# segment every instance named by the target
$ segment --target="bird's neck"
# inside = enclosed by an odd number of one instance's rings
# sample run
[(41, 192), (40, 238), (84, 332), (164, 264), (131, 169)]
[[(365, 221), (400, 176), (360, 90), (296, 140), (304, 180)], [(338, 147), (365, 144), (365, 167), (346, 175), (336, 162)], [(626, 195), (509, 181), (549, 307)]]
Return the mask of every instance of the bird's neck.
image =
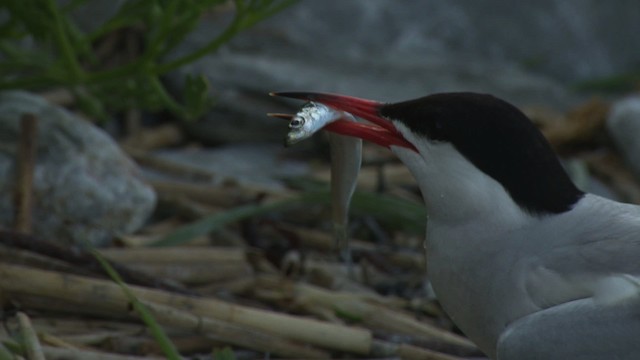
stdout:
[(505, 229), (519, 226), (529, 218), (528, 214), (515, 202), (498, 182), (480, 171), (449, 144), (441, 143), (429, 147), (429, 154), (420, 154), (408, 149), (392, 147), (393, 151), (409, 169), (419, 185), (427, 210), (430, 222), (451, 226), (466, 226), (476, 223), (503, 227)]

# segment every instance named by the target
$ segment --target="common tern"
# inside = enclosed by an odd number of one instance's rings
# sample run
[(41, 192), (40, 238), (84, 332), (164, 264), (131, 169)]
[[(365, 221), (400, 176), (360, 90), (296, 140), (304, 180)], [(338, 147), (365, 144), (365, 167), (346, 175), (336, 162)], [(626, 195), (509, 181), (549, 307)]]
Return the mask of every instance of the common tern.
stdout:
[(425, 243), (428, 275), (440, 303), (455, 324), (491, 358), (499, 360), (640, 359), (640, 207), (613, 201), (581, 191), (573, 183), (541, 132), (518, 108), (491, 95), (464, 92), (435, 94), (409, 101), (386, 103), (340, 95), (309, 92), (281, 92), (274, 95), (313, 101), (367, 120), (370, 124), (337, 120), (324, 128), (328, 131), (361, 138), (389, 148), (409, 168), (421, 191), (428, 214)]

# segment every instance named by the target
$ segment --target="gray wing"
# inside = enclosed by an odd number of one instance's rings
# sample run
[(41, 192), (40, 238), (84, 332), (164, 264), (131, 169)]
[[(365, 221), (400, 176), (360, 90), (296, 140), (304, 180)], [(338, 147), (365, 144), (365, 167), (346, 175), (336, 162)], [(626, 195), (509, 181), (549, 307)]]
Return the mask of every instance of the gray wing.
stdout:
[(601, 304), (591, 299), (583, 299), (570, 302), (528, 315), (512, 323), (501, 335), (498, 341), (497, 352), (497, 360), (563, 360), (570, 359), (593, 360), (629, 360), (640, 359), (640, 303), (637, 298), (632, 301), (626, 301), (609, 304)]
[(573, 218), (557, 218), (558, 223), (550, 224), (542, 234), (552, 240), (534, 246), (533, 256), (524, 261), (524, 285), (530, 299), (540, 310), (512, 322), (501, 335), (498, 342), (498, 360), (533, 359), (640, 359), (640, 208), (596, 198), (584, 213), (577, 212), (572, 214)]
[(584, 211), (568, 215), (566, 219), (558, 218), (554, 224), (550, 224), (542, 235), (558, 241), (551, 240), (529, 253), (536, 254), (524, 262), (525, 286), (533, 303), (543, 309), (577, 299), (594, 297), (610, 301), (631, 296), (640, 296), (640, 207), (622, 204), (595, 197), (591, 207), (586, 207)]

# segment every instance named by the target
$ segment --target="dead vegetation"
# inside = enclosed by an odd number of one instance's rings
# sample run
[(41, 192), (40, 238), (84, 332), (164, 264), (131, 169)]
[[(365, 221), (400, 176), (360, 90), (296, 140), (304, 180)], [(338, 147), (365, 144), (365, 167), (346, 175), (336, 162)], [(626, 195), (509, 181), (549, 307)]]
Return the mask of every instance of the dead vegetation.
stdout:
[[(112, 247), (98, 250), (98, 256), (87, 249), (65, 247), (55, 240), (30, 236), (29, 181), (33, 167), (33, 120), (27, 117), (18, 161), (21, 165), (16, 200), (19, 215), (13, 230), (0, 231), (0, 294), (5, 309), (0, 358), (16, 358), (8, 352), (30, 359), (163, 359), (167, 354), (137, 307), (142, 304), (165, 332), (174, 348), (185, 358), (230, 358), (222, 349), (232, 348), (231, 358), (362, 358), (453, 359), (481, 356), (473, 344), (457, 332), (430, 294), (426, 286), (421, 231), (380, 220), (390, 211), (403, 218), (401, 207), (383, 210), (368, 207), (392, 197), (420, 209), (420, 200), (409, 173), (385, 151), (367, 145), (359, 189), (374, 195), (355, 205), (352, 247), (356, 262), (351, 275), (337, 257), (328, 226), (327, 194), (292, 185), (290, 189), (279, 191), (226, 182), (216, 187), (209, 184), (218, 174), (156, 158), (151, 150), (183, 142), (181, 130), (170, 126), (136, 131), (121, 145), (140, 165), (171, 174), (185, 181), (151, 181), (160, 198), (159, 212), (164, 213), (137, 233), (118, 238)], [(601, 101), (592, 101), (566, 115), (529, 111), (558, 151), (585, 159), (588, 168), (627, 200), (640, 201), (639, 188), (608, 142), (603, 125), (608, 105)], [(128, 286), (123, 286), (106, 274), (100, 258), (107, 259)], [(329, 179), (328, 166), (319, 164), (313, 174), (316, 181)]]

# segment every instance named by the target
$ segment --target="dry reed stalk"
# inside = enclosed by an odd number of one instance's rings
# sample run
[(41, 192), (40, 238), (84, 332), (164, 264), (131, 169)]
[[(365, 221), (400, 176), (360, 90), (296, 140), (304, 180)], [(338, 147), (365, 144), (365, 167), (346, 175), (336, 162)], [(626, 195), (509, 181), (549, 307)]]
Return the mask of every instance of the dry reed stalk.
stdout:
[(95, 346), (109, 342), (110, 343), (117, 338), (131, 338), (138, 334), (145, 332), (141, 329), (135, 332), (128, 332), (105, 330), (95, 330), (90, 332), (85, 329), (84, 333), (69, 335), (59, 335), (58, 338), (63, 341), (76, 347)]
[(182, 142), (184, 138), (184, 134), (179, 127), (173, 124), (165, 124), (156, 127), (146, 128), (136, 136), (130, 137), (121, 142), (122, 147), (133, 147), (144, 150), (150, 150), (174, 146)]
[[(144, 332), (128, 336), (111, 337), (96, 347), (101, 350), (112, 353), (139, 355), (143, 354), (148, 355), (161, 355), (163, 352), (158, 342), (146, 332)], [(175, 334), (171, 333), (168, 333), (172, 343), (178, 352), (183, 353), (176, 345), (174, 338)], [(170, 331), (173, 329), (165, 329)]]
[[(212, 349), (221, 348), (229, 345), (216, 341), (216, 340), (201, 334), (177, 334), (171, 336), (171, 341), (179, 352), (185, 354), (210, 353)], [(115, 351), (121, 352), (118, 343), (114, 341), (110, 343)], [(155, 347), (159, 347), (155, 341), (151, 345)], [(113, 340), (126, 340), (126, 338), (119, 338)]]
[(138, 138), (143, 131), (142, 120), (142, 113), (140, 109), (134, 108), (130, 108), (125, 111), (124, 117), (125, 133), (128, 138)]
[(415, 346), (408, 344), (398, 344), (382, 341), (374, 341), (372, 354), (382, 357), (393, 356), (399, 357), (400, 359), (407, 360), (462, 360), (462, 358)]
[(15, 217), (14, 230), (27, 234), (31, 233), (32, 222), (33, 184), (33, 176), (36, 159), (37, 137), (37, 124), (38, 120), (33, 114), (27, 113), (22, 116), (20, 123), (20, 132), (19, 147), (17, 153), (17, 160), (16, 185), (14, 191)]
[[(407, 167), (402, 164), (390, 164), (383, 164), (382, 170), (383, 180), (385, 184), (391, 186), (411, 184), (415, 184), (415, 181)], [(371, 191), (376, 191), (378, 188), (380, 180), (379, 173), (380, 169), (376, 166), (363, 166), (360, 171), (358, 178), (357, 188), (360, 190)], [(314, 178), (322, 181), (329, 182), (331, 177), (329, 167), (322, 167), (311, 173)]]
[[(110, 337), (101, 344), (101, 348), (105, 351), (113, 352), (123, 354), (161, 354), (162, 350), (157, 342), (149, 336), (140, 334), (133, 336), (124, 336)], [(173, 344), (180, 354), (210, 353), (212, 348), (228, 346), (228, 344), (217, 343), (204, 335), (186, 335), (182, 333), (169, 334)]]
[(397, 281), (398, 277), (386, 274), (369, 265), (365, 258), (356, 265), (351, 265), (351, 270), (346, 264), (335, 261), (317, 260), (309, 259), (304, 262), (305, 271), (314, 277), (319, 281), (316, 283), (330, 289), (347, 291), (357, 293), (376, 294), (367, 284), (386, 283)]
[[(144, 305), (152, 314), (158, 323), (170, 331), (179, 331), (206, 335), (224, 343), (263, 352), (267, 352), (289, 357), (320, 358), (329, 357), (324, 351), (300, 344), (284, 338), (256, 330), (250, 329), (212, 318), (195, 315), (185, 310), (180, 310), (168, 305), (163, 305), (141, 300)], [(138, 314), (131, 309), (128, 304), (112, 298), (108, 301), (99, 302), (95, 299), (87, 302), (70, 297), (62, 297), (65, 303), (73, 308), (81, 307), (84, 314), (112, 317), (126, 315), (138, 317)], [(119, 341), (119, 346), (125, 346), (127, 342), (131, 348), (137, 348), (146, 347), (148, 351), (157, 350), (150, 338), (128, 337)], [(33, 296), (24, 297), (19, 294), (12, 298), (26, 307), (42, 309), (51, 311), (47, 302), (32, 302)]]
[[(372, 336), (368, 330), (331, 324), (315, 320), (232, 304), (218, 300), (193, 297), (130, 285), (131, 291), (142, 301), (175, 307), (175, 311), (185, 310), (194, 316), (215, 318), (220, 321), (261, 331), (316, 346), (361, 354), (368, 354), (371, 348)], [(89, 305), (106, 307), (125, 314), (129, 309), (129, 301), (119, 286), (109, 281), (33, 269), (14, 265), (0, 264), (0, 288), (8, 298), (18, 295), (35, 295), (72, 302), (85, 307)]]
[(224, 186), (217, 186), (197, 184), (184, 183), (172, 181), (164, 181), (150, 180), (149, 182), (160, 195), (182, 196), (200, 203), (222, 208), (226, 208), (251, 202), (260, 197), (267, 196), (266, 203), (284, 200), (292, 198), (295, 194), (294, 192), (277, 190), (250, 185), (243, 185), (235, 184)]
[(74, 104), (75, 100), (75, 96), (72, 92), (65, 88), (55, 88), (57, 89), (48, 90), (39, 94), (42, 97), (50, 103), (61, 106), (68, 106)]
[[(170, 218), (148, 226), (142, 229), (142, 232), (134, 235), (124, 235), (119, 238), (120, 242), (126, 246), (131, 248), (144, 247), (149, 247), (178, 227), (184, 225), (183, 219), (176, 216)], [(241, 235), (233, 229), (221, 228), (215, 231), (215, 234), (207, 235), (202, 235), (195, 237), (185, 244), (182, 244), (183, 248), (187, 246), (201, 248), (205, 246), (244, 247), (245, 243)], [(207, 215), (212, 214), (209, 211)]]
[[(324, 231), (318, 230), (281, 222), (276, 225), (277, 229), (287, 233), (289, 233), (299, 239), (301, 246), (312, 248), (325, 251), (333, 251), (335, 248), (335, 240), (332, 235)], [(354, 251), (376, 251), (376, 245), (357, 239), (350, 239), (349, 244), (353, 252)]]
[(225, 208), (234, 206), (255, 199), (250, 194), (242, 193), (237, 187), (231, 188), (223, 187), (219, 186), (203, 185), (166, 181), (151, 180), (149, 182), (160, 195), (164, 194), (168, 194), (172, 196), (182, 196), (198, 202), (217, 207)]
[[(16, 248), (25, 249), (61, 260), (76, 265), (84, 271), (92, 273), (96, 273), (103, 274), (104, 270), (93, 254), (84, 249), (77, 249), (69, 252), (69, 248), (48, 239), (34, 237), (30, 235), (17, 232), (7, 231), (0, 229), (0, 243)], [(159, 287), (178, 292), (189, 293), (188, 290), (175, 283), (170, 284), (162, 279), (154, 278), (146, 274), (130, 270), (123, 266), (115, 263), (112, 266), (122, 275), (125, 280), (131, 283), (140, 284), (147, 286)]]
[(283, 356), (313, 358), (329, 358), (328, 353), (309, 347), (294, 343), (288, 340), (256, 331), (237, 326), (221, 321), (210, 318), (197, 316), (183, 310), (179, 310), (170, 306), (151, 303), (145, 301), (144, 304), (151, 312), (158, 322), (164, 324), (174, 327), (191, 331), (195, 333), (209, 334), (215, 338), (225, 342), (251, 349), (266, 352), (278, 354)]
[(357, 319), (362, 323), (373, 329), (381, 329), (396, 333), (409, 335), (415, 338), (430, 341), (437, 341), (461, 347), (470, 350), (475, 349), (475, 345), (468, 339), (424, 322), (417, 321), (414, 317), (404, 311), (393, 309), (372, 301), (373, 297), (341, 292), (337, 292), (324, 289), (304, 283), (298, 283), (266, 276), (260, 276), (258, 281), (273, 290), (280, 286), (283, 292), (298, 305), (306, 308), (323, 307), (338, 312), (350, 318)]
[(43, 350), (47, 360), (161, 360), (165, 359), (164, 357), (152, 356), (137, 356), (117, 354), (95, 351), (76, 349), (57, 348), (57, 347), (44, 346)]
[(254, 272), (248, 263), (239, 263), (223, 262), (221, 263), (212, 263), (208, 264), (204, 263), (183, 264), (155, 264), (139, 264), (137, 265), (131, 264), (127, 266), (133, 270), (140, 271), (148, 274), (152, 274), (157, 277), (173, 281), (190, 286), (196, 285), (200, 285), (249, 276)]
[(16, 316), (18, 320), (23, 346), (29, 360), (45, 360), (41, 344), (28, 316), (22, 312), (18, 312)]
[[(372, 243), (357, 239), (350, 239), (349, 244), (353, 252), (367, 252), (380, 253), (393, 265), (399, 266), (403, 268), (409, 268), (422, 271), (424, 268), (424, 254), (418, 251), (414, 253), (394, 251), (386, 251), (382, 252), (379, 247)], [(277, 228), (294, 236), (299, 240), (302, 246), (308, 247), (325, 251), (333, 251), (335, 247), (335, 240), (332, 235), (324, 231), (299, 226), (282, 222), (277, 224)]]
[(161, 265), (166, 264), (183, 264), (204, 263), (214, 265), (220, 263), (226, 263), (245, 264), (247, 263), (244, 249), (232, 247), (165, 247), (161, 248), (111, 248), (99, 250), (100, 254), (104, 255), (107, 259), (126, 264), (132, 263), (157, 264)]
[(76, 344), (71, 343), (60, 337), (43, 332), (40, 329), (40, 336), (41, 340), (44, 345), (50, 345), (59, 348), (75, 349), (80, 348), (84, 348), (88, 350), (88, 347), (84, 346), (79, 346)]
[(564, 115), (560, 114), (548, 109), (532, 108), (524, 110), (541, 128), (541, 130), (547, 139), (556, 150), (564, 150), (573, 145), (581, 145), (592, 142), (605, 132), (604, 127), (609, 109), (611, 105), (599, 98), (592, 98), (573, 109)]
[(157, 211), (166, 212), (185, 220), (195, 220), (212, 213), (225, 210), (223, 208), (210, 206), (204, 204), (188, 198), (178, 195), (179, 196), (165, 193), (159, 193), (158, 200)]
[(585, 159), (588, 167), (591, 172), (602, 179), (608, 184), (626, 201), (631, 202), (636, 204), (640, 204), (640, 185), (634, 174), (630, 171), (623, 161), (618, 155), (610, 152), (589, 157)]
[(66, 317), (56, 316), (38, 317), (31, 319), (34, 326), (44, 332), (57, 334), (62, 337), (69, 336), (77, 336), (81, 337), (85, 335), (89, 336), (96, 333), (101, 332), (124, 335), (131, 335), (143, 332), (146, 327), (138, 323), (124, 322), (113, 320), (107, 320), (91, 318), (81, 318), (74, 315), (74, 317), (64, 316)]
[(205, 296), (211, 294), (215, 294), (223, 290), (227, 293), (232, 294), (243, 294), (249, 292), (255, 285), (255, 278), (252, 276), (247, 276), (239, 278), (198, 287), (195, 289), (197, 293)]
[(197, 167), (174, 161), (150, 154), (148, 152), (129, 146), (123, 146), (124, 150), (138, 163), (143, 166), (169, 175), (191, 181), (210, 182), (214, 180), (215, 176), (211, 171), (205, 170)]
[(87, 272), (82, 270), (75, 266), (73, 266), (66, 262), (39, 254), (31, 251), (13, 248), (8, 246), (0, 245), (0, 262), (5, 263), (9, 263), (35, 267), (50, 270), (80, 274), (87, 274)]

